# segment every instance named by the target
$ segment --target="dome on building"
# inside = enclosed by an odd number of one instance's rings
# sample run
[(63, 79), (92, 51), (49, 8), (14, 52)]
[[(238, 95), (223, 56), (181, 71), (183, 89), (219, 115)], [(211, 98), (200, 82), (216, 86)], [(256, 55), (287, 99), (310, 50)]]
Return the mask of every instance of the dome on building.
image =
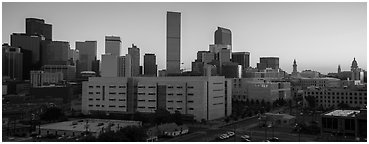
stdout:
[(356, 59), (354, 58), (353, 62), (352, 60), (351, 70), (357, 69), (358, 67), (358, 65)]

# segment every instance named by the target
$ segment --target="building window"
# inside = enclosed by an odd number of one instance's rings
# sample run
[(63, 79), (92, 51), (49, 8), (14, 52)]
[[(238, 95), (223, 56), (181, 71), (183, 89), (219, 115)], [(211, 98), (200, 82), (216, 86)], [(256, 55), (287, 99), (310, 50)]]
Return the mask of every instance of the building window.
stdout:
[(150, 86), (147, 88), (157, 88), (154, 86)]
[(96, 94), (100, 94), (100, 92), (96, 92)]
[(100, 107), (100, 105), (96, 105), (96, 107)]
[(147, 107), (150, 109), (155, 109), (157, 107)]
[(182, 96), (184, 94), (177, 94), (177, 96)]
[(215, 85), (220, 84), (224, 84), (221, 82), (217, 82), (219, 83), (212, 83)]
[(89, 107), (93, 107), (93, 105), (88, 105)]
[(92, 99), (94, 98), (89, 98), (90, 101), (94, 100)]
[(155, 93), (150, 93), (147, 95), (155, 95)]
[(120, 85), (119, 88), (126, 88), (126, 86)]
[(182, 110), (182, 108), (177, 108), (177, 110)]
[(173, 95), (173, 93), (168, 93), (168, 97), (169, 96)]
[(195, 94), (191, 93), (188, 93), (188, 96), (193, 96)]
[(101, 105), (101, 107), (104, 107), (104, 105)]
[(173, 108), (172, 107), (168, 107), (169, 110), (173, 110)]
[(127, 94), (123, 92), (122, 92), (118, 93), (122, 95)]
[(116, 99), (108, 99), (111, 101), (116, 101)]
[(116, 88), (116, 86), (110, 85), (109, 88)]
[[(215, 98), (222, 98), (224, 96), (214, 96), (216, 97), (212, 97)], [(240, 97), (240, 96), (239, 95), (239, 97)], [(245, 97), (245, 96), (244, 95), (244, 97)]]
[(101, 98), (97, 98), (95, 99), (99, 101), (100, 99)]
[(119, 99), (119, 101), (125, 101), (125, 99)]
[(88, 94), (93, 94), (93, 92), (89, 92)]
[(195, 101), (192, 100), (188, 101), (188, 103), (195, 103), (193, 102)]
[(119, 108), (125, 108), (125, 106), (119, 106)]
[(187, 88), (191, 89), (195, 88), (193, 86), (188, 86)]
[(93, 86), (89, 86), (89, 88), (93, 88)]
[(173, 100), (168, 100), (168, 102), (173, 102)]
[(178, 103), (182, 103), (184, 101), (175, 101)]
[(184, 88), (181, 86), (177, 86), (178, 89)]
[(145, 88), (145, 86), (138, 86), (138, 88)]
[(137, 100), (140, 102), (145, 102), (145, 100)]
[(96, 86), (96, 88), (100, 88), (100, 86)]
[(109, 105), (109, 107), (117, 107), (114, 105)]
[(194, 108), (189, 108), (189, 110), (194, 110)]
[(216, 90), (212, 90), (215, 91), (222, 91), (224, 89), (214, 89)]
[(168, 86), (168, 88), (173, 88), (173, 86)]
[(156, 102), (156, 100), (148, 100), (148, 102)]
[(224, 103), (222, 103), (215, 103), (212, 105), (220, 105)]
[(109, 94), (115, 95), (117, 93), (115, 92), (109, 92)]
[(145, 95), (145, 93), (138, 93), (138, 95)]
[(143, 109), (146, 107), (142, 106), (137, 107)]

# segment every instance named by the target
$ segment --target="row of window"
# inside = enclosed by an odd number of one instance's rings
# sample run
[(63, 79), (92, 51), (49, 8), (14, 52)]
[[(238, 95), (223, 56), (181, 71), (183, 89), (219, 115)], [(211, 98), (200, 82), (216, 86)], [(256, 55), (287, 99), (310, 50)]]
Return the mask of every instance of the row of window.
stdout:
[(224, 103), (215, 103), (212, 105), (222, 105)]
[[(355, 93), (349, 92), (324, 92), (324, 94), (332, 95), (330, 94), (335, 95), (341, 95), (339, 94), (344, 95), (351, 95), (349, 96), (353, 95), (357, 96), (355, 95), (361, 95), (359, 96), (363, 95), (366, 96), (366, 95), (365, 91), (364, 93), (358, 92), (359, 93), (353, 92)], [(313, 94), (323, 94), (323, 92), (306, 92), (308, 95)]]
[[(352, 103), (357, 104), (367, 104), (367, 103), (365, 100), (364, 102), (360, 101), (359, 102), (357, 101), (348, 101), (340, 100), (342, 101), (337, 100), (337, 101), (332, 100), (332, 102), (333, 103), (347, 103), (354, 104)], [(329, 100), (324, 100), (324, 103), (328, 102), (329, 104), (331, 101)], [(323, 103), (323, 100), (320, 100), (321, 103)], [(319, 102), (319, 100), (316, 100), (316, 102)]]
[[(109, 101), (116, 101), (116, 99), (112, 98), (110, 98)], [(127, 101), (124, 99), (118, 99), (118, 101)], [(90, 98), (87, 100), (92, 101), (93, 101), (93, 98)], [(96, 98), (95, 100), (100, 101), (100, 98)]]
[[(147, 100), (149, 102), (156, 102), (156, 100)], [(146, 100), (138, 100), (138, 102), (145, 102)]]
[[(147, 108), (143, 106), (138, 106), (137, 108), (143, 109)], [(149, 109), (156, 109), (156, 107), (146, 107)]]
[[(332, 95), (332, 99), (336, 99), (334, 98), (341, 99), (353, 99), (354, 98), (355, 100), (358, 99), (362, 100), (363, 98), (363, 97), (333, 97)], [(324, 96), (324, 99), (331, 99), (331, 97), (329, 96)], [(316, 98), (319, 99), (317, 98), (323, 99), (323, 96), (315, 96), (315, 98)], [(364, 98), (366, 101), (366, 97), (364, 97)]]
[[(114, 95), (118, 93), (115, 92), (109, 92), (109, 94)], [(127, 93), (121, 92), (120, 92), (117, 94), (124, 95)], [(93, 95), (95, 93), (91, 92), (88, 92), (88, 94)], [(95, 94), (102, 94), (100, 92), (96, 92)]]
[[(107, 107), (114, 108), (116, 107), (116, 105), (110, 105)], [(105, 105), (94, 105), (97, 107), (105, 107)], [(118, 106), (120, 108), (125, 108), (127, 106)], [(93, 105), (88, 105), (89, 107), (93, 107)]]
[[(156, 95), (156, 93), (148, 93), (148, 95)], [(145, 95), (145, 93), (138, 93), (138, 95)]]
[[(170, 110), (174, 110), (174, 108), (173, 107), (169, 107), (166, 109)], [(176, 108), (176, 110), (182, 110), (182, 108)], [(190, 110), (194, 110), (194, 108), (187, 108)]]
[[(110, 84), (109, 88), (117, 88), (117, 86), (111, 85)], [(125, 88), (127, 87), (123, 85), (119, 85), (121, 86), (118, 86), (118, 88)], [(89, 88), (94, 88), (94, 86), (89, 86)], [(96, 86), (96, 88), (101, 88), (101, 86)]]

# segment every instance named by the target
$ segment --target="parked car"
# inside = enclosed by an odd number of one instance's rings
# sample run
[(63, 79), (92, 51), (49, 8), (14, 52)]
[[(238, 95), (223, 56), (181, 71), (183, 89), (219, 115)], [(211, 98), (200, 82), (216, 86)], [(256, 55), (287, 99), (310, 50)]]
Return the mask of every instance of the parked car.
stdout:
[(226, 134), (223, 134), (219, 136), (219, 137), (217, 138), (221, 140), (226, 139), (230, 137)]
[(243, 138), (245, 139), (241, 139), (246, 142), (251, 142), (251, 140), (246, 138)]
[(242, 135), (241, 138), (244, 139), (250, 139), (250, 136), (248, 135)]
[(231, 137), (235, 135), (235, 133), (231, 131), (230, 131), (226, 133), (229, 137)]
[(275, 137), (270, 138), (268, 140), (272, 142), (279, 142), (279, 138)]

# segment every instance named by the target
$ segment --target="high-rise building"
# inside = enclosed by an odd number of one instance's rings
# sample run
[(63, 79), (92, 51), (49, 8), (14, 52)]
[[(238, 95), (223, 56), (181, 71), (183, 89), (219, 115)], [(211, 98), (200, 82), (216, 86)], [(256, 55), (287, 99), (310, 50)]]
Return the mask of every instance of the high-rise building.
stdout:
[(144, 57), (144, 75), (147, 76), (152, 76), (156, 77), (157, 75), (157, 71), (156, 58), (155, 54), (145, 54)]
[(83, 71), (92, 71), (92, 63), (95, 59), (96, 61), (97, 51), (97, 41), (92, 41), (78, 42), (77, 40), (76, 45), (76, 50), (80, 51), (79, 52), (79, 61), (78, 68), (77, 72), (79, 73)]
[(92, 67), (91, 71), (95, 72), (96, 76), (100, 76), (100, 60), (96, 60), (92, 61)]
[(68, 58), (70, 47), (69, 42), (63, 41), (53, 41), (49, 42), (46, 48), (47, 49), (43, 49), (42, 56), (42, 64), (45, 65), (67, 65), (68, 63)]
[(128, 53), (131, 57), (132, 61), (132, 75), (133, 77), (141, 75), (140, 74), (140, 49), (138, 47), (133, 44), (132, 43), (132, 47), (128, 48)]
[(118, 75), (118, 56), (114, 55), (110, 53), (106, 53), (108, 54), (103, 54), (101, 57), (102, 60), (101, 65), (101, 76), (104, 77), (117, 77)]
[(167, 42), (167, 48), (166, 59), (167, 57), (166, 70), (168, 75), (172, 74), (176, 74), (180, 73), (180, 50), (181, 28), (181, 13), (177, 12), (167, 12), (167, 36), (166, 34), (167, 39), (166, 44)]
[(3, 76), (7, 76), (11, 79), (20, 80), (22, 80), (23, 73), (23, 53), (21, 53), (21, 49), (16, 47), (12, 47), (6, 44), (2, 46), (2, 68)]
[(131, 56), (128, 54), (124, 55), (126, 56), (119, 56), (118, 59), (118, 77), (131, 77), (132, 75), (132, 63)]
[(242, 65), (243, 70), (244, 69), (250, 67), (250, 53), (248, 52), (233, 52), (232, 55), (232, 62), (239, 63), (237, 64)]
[(30, 71), (33, 70), (39, 70), (41, 66), (41, 55), (40, 44), (41, 42), (44, 38), (40, 36), (34, 35), (30, 35), (18, 33), (13, 33), (11, 36), (11, 46), (21, 48), (21, 52), (23, 53), (23, 79), (27, 79), (27, 81), (30, 77)]
[(113, 55), (120, 56), (121, 45), (121, 41), (120, 37), (114, 36), (105, 36), (105, 52), (106, 54), (111, 53)]
[(232, 34), (230, 30), (225, 28), (219, 27), (218, 28), (215, 32), (214, 37), (214, 42), (215, 44), (228, 45), (232, 45)]
[(279, 69), (279, 58), (277, 57), (260, 57), (260, 63), (257, 63), (257, 66), (258, 70), (263, 70), (267, 68), (278, 69)]
[(43, 19), (31, 18), (26, 18), (26, 34), (29, 35), (40, 35), (44, 36), (46, 40), (51, 41), (52, 39), (52, 25), (50, 24), (46, 24), (44, 20)]
[(68, 60), (69, 60), (71, 65), (76, 65), (77, 61), (79, 61), (79, 50), (73, 49), (69, 49), (68, 56)]
[(56, 84), (57, 84), (63, 81), (63, 73), (61, 72), (53, 72), (35, 71), (31, 71), (30, 74), (31, 75), (30, 79), (31, 87), (41, 87), (45, 85)]

